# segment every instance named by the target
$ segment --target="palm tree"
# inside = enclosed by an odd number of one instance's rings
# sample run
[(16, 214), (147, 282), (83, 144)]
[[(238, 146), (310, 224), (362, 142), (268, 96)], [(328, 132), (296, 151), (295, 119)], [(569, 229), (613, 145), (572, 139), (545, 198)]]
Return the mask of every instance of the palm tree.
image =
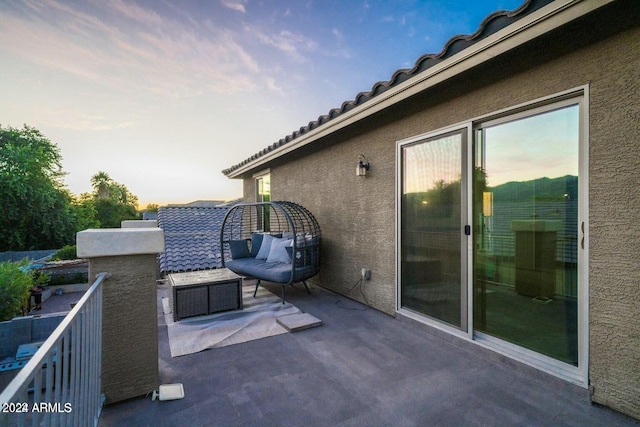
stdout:
[(105, 199), (109, 198), (110, 192), (110, 187), (112, 184), (112, 180), (106, 172), (100, 171), (98, 173), (91, 177), (91, 183), (98, 196), (99, 199)]

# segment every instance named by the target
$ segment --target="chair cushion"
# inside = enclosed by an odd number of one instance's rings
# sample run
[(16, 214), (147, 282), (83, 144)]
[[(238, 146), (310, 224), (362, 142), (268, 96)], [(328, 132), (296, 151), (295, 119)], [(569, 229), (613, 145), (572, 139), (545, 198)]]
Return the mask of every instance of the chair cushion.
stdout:
[(266, 261), (267, 262), (290, 263), (290, 258), (287, 252), (287, 247), (292, 245), (293, 241), (290, 239), (281, 238), (277, 238), (272, 240), (270, 251)]
[(295, 262), (295, 266), (300, 267), (304, 265), (304, 260), (303, 255), (301, 250), (296, 250), (296, 252), (295, 261), (294, 260), (293, 251), (293, 247), (289, 245), (286, 249), (289, 259), (291, 262)]
[[(256, 258), (262, 246), (262, 243), (264, 239), (264, 236), (270, 236), (274, 238), (281, 238), (283, 233), (272, 234), (265, 232), (251, 232), (251, 247), (250, 252), (252, 257)], [(270, 246), (264, 250), (268, 251), (270, 250)], [(266, 257), (262, 259), (266, 259)], [(267, 255), (268, 257), (268, 252)]]
[(262, 260), (251, 258), (244, 258), (242, 259), (234, 259), (225, 263), (225, 267), (238, 274), (252, 277), (267, 281), (278, 283), (288, 283), (291, 277), (292, 268), (290, 263), (269, 263)]
[(252, 257), (256, 257), (260, 249), (263, 240), (264, 234), (256, 232), (252, 232), (254, 233), (251, 233), (251, 250), (250, 252)]
[(255, 258), (259, 260), (266, 260), (268, 257), (271, 248), (271, 244), (274, 238), (273, 236), (269, 235), (263, 235), (262, 240), (262, 244), (261, 242), (260, 248)]
[(229, 241), (229, 245), (231, 253), (231, 257), (234, 259), (247, 258), (251, 256), (246, 240), (242, 239), (243, 240), (233, 240)]

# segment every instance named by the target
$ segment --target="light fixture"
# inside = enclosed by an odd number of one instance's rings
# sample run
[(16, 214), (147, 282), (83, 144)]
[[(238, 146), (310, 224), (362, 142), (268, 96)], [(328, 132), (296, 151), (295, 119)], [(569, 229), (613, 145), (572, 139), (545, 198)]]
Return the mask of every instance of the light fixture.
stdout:
[(359, 157), (359, 160), (356, 169), (356, 176), (366, 176), (366, 172), (368, 171), (370, 167), (369, 163), (366, 158), (362, 153)]

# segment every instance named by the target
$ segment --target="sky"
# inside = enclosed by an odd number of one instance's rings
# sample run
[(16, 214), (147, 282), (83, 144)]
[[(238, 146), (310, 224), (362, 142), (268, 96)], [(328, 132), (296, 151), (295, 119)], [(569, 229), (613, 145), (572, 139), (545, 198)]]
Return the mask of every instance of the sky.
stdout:
[[(578, 176), (579, 170), (579, 105), (570, 106), (487, 128), (485, 138), (485, 150), (487, 184), (492, 187), (509, 182), (522, 182), (544, 177), (551, 178), (563, 177), (569, 175)], [(536, 167), (530, 167), (535, 163)]]
[[(575, 104), (522, 118), (507, 118), (500, 122), (481, 127), (478, 131), (483, 132), (482, 153), (478, 153), (478, 161), (484, 159), (483, 167), (488, 187), (494, 187), (510, 182), (523, 182), (543, 178), (557, 178), (569, 175), (578, 176), (579, 168), (579, 106)], [(403, 193), (425, 192), (437, 188), (441, 181), (452, 183), (461, 179), (462, 149), (462, 132), (408, 145), (403, 148)]]
[(137, 196), (143, 209), (147, 204), (185, 203), (197, 200), (229, 200), (242, 196), (242, 181), (228, 179), (221, 171), (238, 163), (370, 88), (378, 81), (388, 81), (397, 69), (412, 67), (421, 55), (440, 52), (451, 36), (474, 33), (483, 19), (495, 10), (515, 10), (524, 0), (434, 0), (430, 1), (320, 0), (84, 0), (0, 0), (0, 125), (20, 128), (25, 124), (36, 128), (60, 148), (66, 187), (75, 195), (91, 191), (90, 177), (102, 170)]

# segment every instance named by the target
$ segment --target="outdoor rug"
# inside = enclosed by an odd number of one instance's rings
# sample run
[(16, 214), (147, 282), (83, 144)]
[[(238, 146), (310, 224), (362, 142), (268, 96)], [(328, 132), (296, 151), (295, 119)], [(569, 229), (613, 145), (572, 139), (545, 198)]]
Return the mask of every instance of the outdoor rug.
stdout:
[(278, 317), (301, 313), (297, 307), (290, 303), (282, 304), (281, 299), (262, 287), (259, 288), (255, 298), (253, 296), (255, 285), (243, 286), (243, 310), (236, 310), (182, 319), (175, 323), (168, 298), (162, 298), (163, 311), (168, 333), (171, 356), (175, 357), (199, 352), (207, 349), (216, 348), (281, 334), (289, 332), (282, 325), (277, 322)]

